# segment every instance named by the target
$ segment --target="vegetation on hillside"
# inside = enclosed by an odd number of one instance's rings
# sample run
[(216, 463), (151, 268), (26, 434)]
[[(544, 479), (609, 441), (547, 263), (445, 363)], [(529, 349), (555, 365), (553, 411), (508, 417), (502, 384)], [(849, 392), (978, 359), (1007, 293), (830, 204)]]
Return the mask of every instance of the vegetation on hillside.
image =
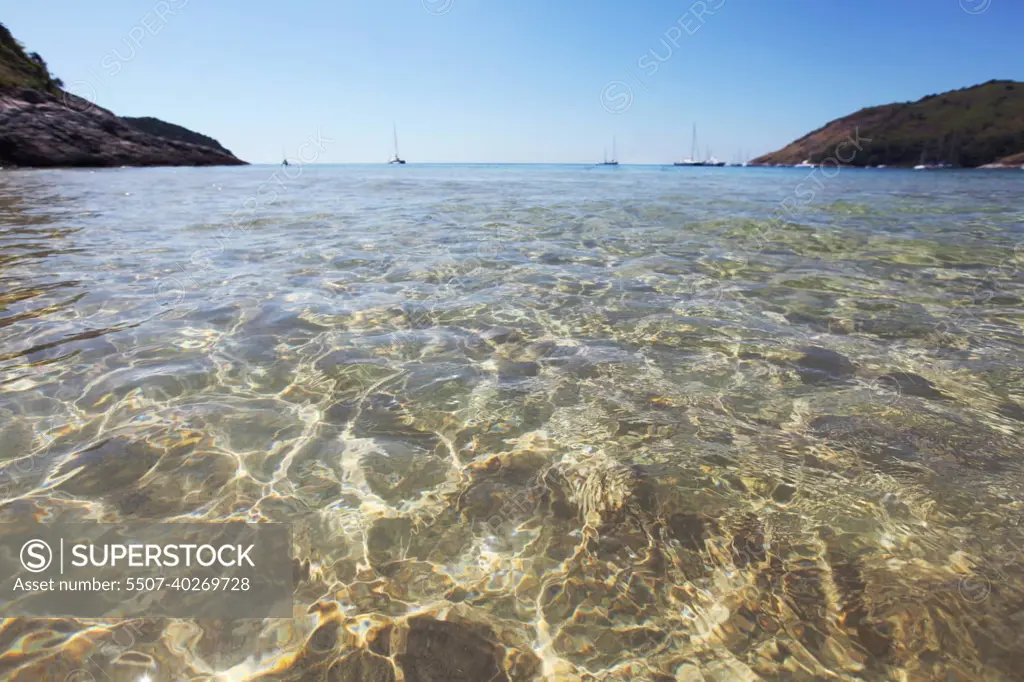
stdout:
[[(755, 159), (754, 164), (795, 164), (807, 160), (818, 163), (834, 155), (837, 147), (855, 133), (865, 140), (861, 149), (848, 163), (861, 166), (870, 165), (911, 166), (921, 163), (949, 163), (956, 166), (973, 167), (999, 162), (1012, 164), (1014, 156), (1024, 152), (1024, 83), (1005, 80), (993, 80), (980, 85), (925, 97), (918, 101), (870, 107), (831, 122), (780, 150)], [(839, 151), (844, 163), (852, 152), (848, 144)]]
[(231, 153), (214, 139), (205, 135), (195, 132), (181, 126), (163, 121), (153, 117), (120, 117), (120, 120), (144, 132), (164, 138), (209, 147), (227, 153)]
[(26, 53), (23, 45), (15, 39), (6, 27), (0, 22), (0, 87), (23, 87), (58, 95), (63, 85), (61, 80), (51, 75), (44, 59), (36, 52)]

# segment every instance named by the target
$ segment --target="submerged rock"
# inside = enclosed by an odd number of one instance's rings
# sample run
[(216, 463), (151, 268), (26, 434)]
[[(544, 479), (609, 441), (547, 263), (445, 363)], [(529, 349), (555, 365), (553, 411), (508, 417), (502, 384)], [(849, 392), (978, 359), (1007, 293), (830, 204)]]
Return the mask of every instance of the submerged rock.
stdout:
[(808, 426), (812, 434), (847, 448), (862, 460), (879, 465), (883, 471), (891, 472), (909, 463), (926, 467), (947, 477), (950, 470), (1000, 472), (1006, 469), (1019, 447), (1016, 441), (981, 424), (968, 424), (950, 420), (918, 419), (904, 424), (860, 416), (823, 415), (812, 419)]
[(803, 348), (803, 355), (796, 361), (797, 371), (804, 383), (816, 383), (843, 378), (854, 374), (855, 366), (847, 357), (833, 350), (817, 347)]
[(506, 327), (494, 327), (482, 333), (481, 337), (488, 342), (494, 345), (499, 345), (519, 342), (522, 338), (520, 332)]
[(1024, 408), (1014, 402), (1006, 401), (998, 408), (999, 413), (1006, 417), (1019, 421), (1024, 422)]
[(405, 674), (407, 682), (475, 682), (482, 680), (501, 680), (508, 682), (509, 676), (498, 666), (501, 659), (501, 647), (468, 627), (427, 617), (410, 619), (406, 651), (396, 657)]
[(335, 662), (331, 669), (331, 680), (342, 680), (384, 682), (395, 679), (391, 661), (399, 668), (405, 682), (524, 682), (535, 679), (541, 663), (530, 647), (530, 642), (524, 633), (501, 628), (501, 635), (487, 616), (463, 607), (453, 607), (444, 619), (434, 614), (417, 615), (406, 620), (400, 619), (372, 633), (367, 642), (369, 649), (360, 649)]
[(514, 362), (501, 359), (497, 362), (499, 378), (503, 380), (514, 380), (536, 376), (540, 374), (541, 368), (536, 362)]
[(328, 672), (327, 678), (328, 682), (394, 682), (396, 678), (395, 671), (390, 661), (387, 659), (365, 650), (359, 650), (341, 658), (332, 664)]
[(133, 488), (159, 461), (164, 451), (141, 439), (135, 440), (123, 437), (114, 437), (89, 446), (73, 454), (58, 468), (55, 475), (65, 479), (58, 488), (66, 494), (95, 497), (123, 494), (124, 490)]
[(567, 498), (578, 510), (587, 525), (596, 525), (613, 520), (621, 513), (626, 511), (637, 512), (650, 507), (652, 492), (637, 468), (623, 463), (603, 451), (590, 454), (575, 454), (566, 456), (556, 469), (566, 486)]
[(878, 383), (898, 392), (903, 395), (910, 395), (935, 400), (951, 400), (951, 397), (939, 390), (932, 382), (917, 374), (908, 372), (896, 372), (879, 376)]
[(865, 571), (861, 559), (843, 549), (836, 539), (829, 537), (826, 544), (826, 554), (837, 596), (838, 626), (848, 632), (850, 636), (856, 637), (867, 652), (876, 659), (884, 659), (892, 648), (894, 643), (885, 631), (885, 624), (876, 620), (871, 612), (872, 605), (867, 590)]

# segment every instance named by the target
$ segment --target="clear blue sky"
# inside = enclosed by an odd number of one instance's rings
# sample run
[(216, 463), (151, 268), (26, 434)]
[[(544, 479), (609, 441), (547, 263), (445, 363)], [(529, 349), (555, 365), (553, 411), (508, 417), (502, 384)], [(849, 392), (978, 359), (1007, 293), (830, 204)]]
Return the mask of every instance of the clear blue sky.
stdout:
[[(397, 119), (401, 154), (411, 162), (589, 162), (598, 160), (615, 135), (622, 163), (663, 163), (689, 155), (691, 122), (697, 121), (701, 147), (728, 161), (742, 148), (751, 156), (774, 149), (831, 120), (868, 105), (911, 99), (996, 78), (1024, 79), (1024, 0), (707, 0), (703, 25), (694, 16), (692, 0), (210, 0), (39, 0), (6, 3), (0, 18), (31, 51), (39, 51), (70, 88), (123, 115), (151, 115), (208, 134), (250, 162), (279, 162), (283, 146), (292, 154), (316, 130), (335, 141), (316, 160), (323, 163), (380, 162), (390, 155), (392, 119)], [(610, 81), (623, 81), (632, 88), (632, 101), (621, 84), (604, 90)], [(624, 113), (610, 114), (601, 104), (613, 109), (632, 104)]]

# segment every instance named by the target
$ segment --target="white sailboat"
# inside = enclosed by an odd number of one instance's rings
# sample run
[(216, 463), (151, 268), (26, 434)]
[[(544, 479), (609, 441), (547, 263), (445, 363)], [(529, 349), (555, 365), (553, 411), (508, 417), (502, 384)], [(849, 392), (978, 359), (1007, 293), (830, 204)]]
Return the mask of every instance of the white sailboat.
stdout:
[(913, 167), (914, 170), (923, 170), (927, 168), (927, 166), (925, 163), (926, 154), (926, 150), (927, 149), (923, 148), (919, 164)]
[(706, 165), (704, 162), (696, 160), (696, 134), (697, 136), (696, 127), (696, 123), (693, 124), (691, 150), (691, 154), (689, 158), (679, 161), (673, 163), (674, 166), (702, 166)]
[(404, 164), (407, 162), (400, 158), (398, 150), (397, 133), (397, 129), (396, 124), (393, 123), (394, 143), (394, 151), (393, 156), (389, 159), (388, 164)]
[[(931, 162), (926, 162), (926, 152), (927, 146), (922, 151), (921, 159), (918, 165), (914, 166), (914, 170), (932, 170), (953, 168), (951, 164), (945, 161)], [(940, 146), (939, 152), (941, 155), (941, 144)]]
[(611, 161), (608, 159), (606, 149), (605, 151), (604, 160), (600, 165), (614, 166), (618, 166), (616, 142), (615, 138), (613, 136), (613, 153)]
[(708, 148), (705, 161), (705, 165), (710, 166), (717, 167), (721, 167), (725, 166), (725, 162), (719, 160), (711, 154), (710, 148)]

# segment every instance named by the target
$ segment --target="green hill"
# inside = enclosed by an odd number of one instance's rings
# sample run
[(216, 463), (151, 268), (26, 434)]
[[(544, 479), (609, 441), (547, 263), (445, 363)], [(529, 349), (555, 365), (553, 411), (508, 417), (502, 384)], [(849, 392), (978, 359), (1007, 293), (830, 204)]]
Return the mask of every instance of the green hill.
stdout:
[(22, 46), (4, 25), (0, 22), (0, 87), (23, 87), (58, 95), (63, 84), (60, 80), (52, 77), (43, 58), (37, 53), (27, 54)]
[[(837, 146), (856, 132), (868, 141), (849, 163), (855, 165), (913, 166), (922, 163), (946, 162), (956, 166), (973, 167), (996, 163), (1019, 166), (1024, 149), (1024, 83), (1006, 80), (993, 80), (983, 84), (926, 97), (918, 101), (870, 107), (831, 122), (779, 150), (752, 160), (754, 165), (797, 164), (807, 160), (818, 163), (834, 155)], [(841, 155), (844, 160), (850, 157), (853, 149), (844, 146)]]

